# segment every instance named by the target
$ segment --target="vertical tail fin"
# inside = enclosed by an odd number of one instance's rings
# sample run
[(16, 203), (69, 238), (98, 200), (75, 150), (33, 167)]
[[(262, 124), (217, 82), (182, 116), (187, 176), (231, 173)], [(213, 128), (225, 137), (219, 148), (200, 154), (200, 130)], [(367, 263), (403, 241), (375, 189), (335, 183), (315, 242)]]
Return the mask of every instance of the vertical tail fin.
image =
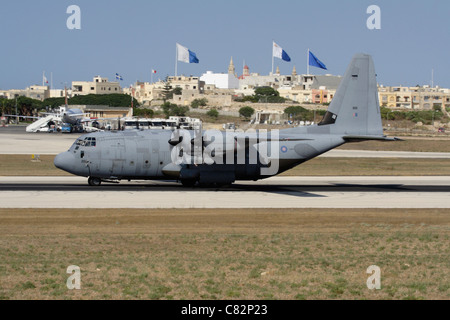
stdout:
[(378, 97), (378, 90), (374, 64), (371, 56), (366, 54), (357, 54), (353, 58), (324, 118), (318, 126), (327, 125), (332, 125), (332, 133), (356, 136), (382, 136), (383, 134), (379, 102)]

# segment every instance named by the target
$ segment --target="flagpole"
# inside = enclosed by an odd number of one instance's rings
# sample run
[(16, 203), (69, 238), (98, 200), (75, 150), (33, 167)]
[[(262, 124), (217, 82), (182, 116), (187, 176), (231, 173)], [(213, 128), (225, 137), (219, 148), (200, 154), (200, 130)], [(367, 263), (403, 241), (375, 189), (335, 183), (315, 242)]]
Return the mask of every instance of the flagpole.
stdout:
[(307, 75), (309, 75), (309, 61), (310, 63), (309, 59), (310, 55), (310, 50), (308, 47), (307, 58)]
[(274, 58), (272, 54), (272, 70), (271, 75), (273, 75), (274, 69)]
[(177, 72), (178, 56), (178, 47), (176, 44), (176, 57), (175, 62), (176, 60), (175, 67), (175, 77), (177, 77)]
[(273, 75), (274, 69), (274, 56), (273, 52), (274, 48), (274, 42), (273, 40), (272, 53), (272, 70), (271, 75)]

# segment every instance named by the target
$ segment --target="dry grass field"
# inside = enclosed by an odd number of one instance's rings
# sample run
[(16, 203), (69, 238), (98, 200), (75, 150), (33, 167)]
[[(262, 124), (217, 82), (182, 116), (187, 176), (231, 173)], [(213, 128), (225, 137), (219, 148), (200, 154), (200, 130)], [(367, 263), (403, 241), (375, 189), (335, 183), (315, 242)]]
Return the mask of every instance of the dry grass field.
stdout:
[[(415, 210), (407, 209), (324, 209), (200, 210), (114, 210), (0, 209), (0, 300), (35, 299), (152, 299), (156, 300), (253, 299), (261, 300), (274, 299), (299, 300), (310, 299), (395, 299), (450, 299), (450, 210), (442, 209)], [(450, 161), (440, 159), (377, 159), (317, 158), (284, 174), (309, 176), (346, 175), (450, 175)], [(69, 175), (53, 167), (54, 156), (41, 156), (41, 162), (31, 162), (31, 155), (0, 155), (0, 176), (50, 176)], [(403, 142), (391, 143), (368, 142), (345, 145), (341, 149), (434, 152), (450, 152), (450, 140), (409, 139)], [(81, 267), (81, 290), (69, 290), (65, 284), (69, 276), (66, 271), (71, 264)], [(365, 284), (369, 276), (366, 271), (371, 264), (381, 267), (381, 290), (369, 290)]]
[[(0, 299), (231, 299), (450, 299), (450, 216), (448, 210), (304, 210), (181, 210), (0, 210)], [(374, 264), (381, 268), (381, 290), (369, 290), (366, 285), (367, 278), (366, 269)], [(67, 290), (67, 269), (71, 264), (81, 267), (81, 290)]]
[(450, 152), (450, 139), (446, 138), (421, 138), (405, 137), (401, 137), (404, 141), (391, 142), (369, 141), (355, 143), (351, 143), (343, 145), (338, 149), (345, 150), (360, 150), (383, 151), (399, 151), (422, 152)]

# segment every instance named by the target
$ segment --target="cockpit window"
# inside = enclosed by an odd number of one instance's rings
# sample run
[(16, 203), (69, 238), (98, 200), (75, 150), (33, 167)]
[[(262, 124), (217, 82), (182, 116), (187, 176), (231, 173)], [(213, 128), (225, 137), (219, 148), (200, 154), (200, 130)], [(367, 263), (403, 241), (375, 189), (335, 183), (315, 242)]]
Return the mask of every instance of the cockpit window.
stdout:
[(78, 150), (80, 146), (81, 147), (96, 147), (96, 138), (94, 137), (86, 137), (84, 140), (80, 139), (79, 139), (75, 142), (76, 150)]
[(88, 147), (95, 147), (96, 145), (96, 138), (92, 137), (88, 137), (83, 141), (85, 142), (85, 146)]

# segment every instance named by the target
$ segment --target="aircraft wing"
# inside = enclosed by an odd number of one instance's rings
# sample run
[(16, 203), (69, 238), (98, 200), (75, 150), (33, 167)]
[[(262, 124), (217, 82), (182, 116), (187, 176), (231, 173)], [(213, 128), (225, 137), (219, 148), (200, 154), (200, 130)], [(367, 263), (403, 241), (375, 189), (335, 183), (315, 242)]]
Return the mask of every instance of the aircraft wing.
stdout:
[(10, 115), (6, 114), (2, 116), (9, 117), (13, 117), (26, 118), (39, 119), (43, 117), (30, 116), (14, 115)]

